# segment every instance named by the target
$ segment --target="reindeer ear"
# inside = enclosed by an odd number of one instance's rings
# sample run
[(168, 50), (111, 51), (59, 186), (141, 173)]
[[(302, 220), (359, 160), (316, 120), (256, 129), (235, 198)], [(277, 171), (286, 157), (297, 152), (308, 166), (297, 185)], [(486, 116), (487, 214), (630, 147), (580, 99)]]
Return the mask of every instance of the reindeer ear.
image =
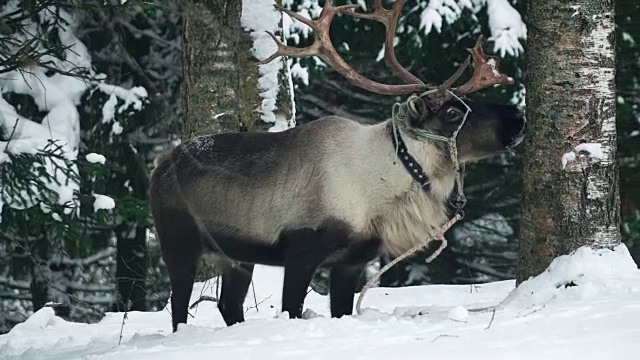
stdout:
[(409, 112), (410, 115), (415, 118), (419, 118), (423, 116), (426, 112), (426, 107), (422, 99), (418, 97), (413, 97), (409, 99), (407, 103)]

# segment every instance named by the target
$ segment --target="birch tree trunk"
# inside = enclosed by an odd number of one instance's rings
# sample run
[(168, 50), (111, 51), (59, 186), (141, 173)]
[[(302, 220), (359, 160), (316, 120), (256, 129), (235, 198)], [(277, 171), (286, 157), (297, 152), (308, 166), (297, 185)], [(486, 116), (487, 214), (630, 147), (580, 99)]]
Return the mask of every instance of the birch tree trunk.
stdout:
[(529, 0), (527, 17), (529, 21), (527, 71), (527, 112), (529, 127), (525, 148), (526, 155), (524, 175), (523, 213), (521, 229), (517, 276), (518, 283), (542, 272), (557, 255), (566, 254), (583, 245), (599, 248), (610, 248), (620, 243), (618, 168), (616, 160), (614, 13), (614, 0)]

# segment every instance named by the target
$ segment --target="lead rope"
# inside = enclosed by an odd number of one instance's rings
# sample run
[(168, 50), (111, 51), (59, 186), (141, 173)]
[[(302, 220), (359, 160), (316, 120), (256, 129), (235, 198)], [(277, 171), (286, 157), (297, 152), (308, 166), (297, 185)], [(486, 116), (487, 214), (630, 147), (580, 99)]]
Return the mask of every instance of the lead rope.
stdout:
[[(454, 224), (464, 218), (464, 214), (463, 209), (466, 204), (466, 199), (463, 188), (464, 165), (459, 165), (457, 147), (457, 136), (466, 121), (468, 115), (471, 111), (470, 107), (461, 99), (452, 92), (446, 90), (457, 99), (465, 106), (467, 110), (460, 125), (450, 138), (430, 133), (420, 129), (413, 129), (421, 140), (437, 140), (446, 142), (454, 168), (456, 172), (456, 177), (457, 197), (451, 205), (456, 209), (454, 216), (441, 227), (438, 232), (433, 238), (429, 238), (413, 247), (387, 264), (372, 276), (367, 282), (360, 293), (356, 305), (356, 310), (358, 314), (362, 314), (361, 304), (366, 293), (379, 279), (382, 275), (399, 262), (403, 260), (424, 248), (434, 239), (442, 241), (437, 250), (424, 261), (430, 264), (447, 246), (447, 241), (444, 235)], [(392, 109), (392, 118), (391, 122), (396, 146), (396, 159), (398, 154), (398, 144), (397, 121), (403, 122), (405, 120), (407, 103), (417, 96), (412, 95), (405, 103), (395, 103)], [(438, 90), (430, 90), (420, 95), (419, 97), (429, 94)]]
[[(431, 238), (421, 243), (416, 245), (401, 255), (397, 257), (387, 264), (371, 277), (361, 291), (356, 304), (356, 310), (358, 314), (362, 314), (361, 305), (362, 301), (367, 291), (378, 281), (382, 274), (383, 274), (396, 264), (420, 250), (424, 248), (432, 240)], [(433, 239), (441, 240), (441, 244), (435, 252), (425, 260), (426, 264), (431, 262), (447, 247), (447, 241), (443, 234), (450, 229), (449, 228), (464, 217), (461, 213), (456, 213), (452, 219), (451, 219), (441, 227), (439, 231)]]

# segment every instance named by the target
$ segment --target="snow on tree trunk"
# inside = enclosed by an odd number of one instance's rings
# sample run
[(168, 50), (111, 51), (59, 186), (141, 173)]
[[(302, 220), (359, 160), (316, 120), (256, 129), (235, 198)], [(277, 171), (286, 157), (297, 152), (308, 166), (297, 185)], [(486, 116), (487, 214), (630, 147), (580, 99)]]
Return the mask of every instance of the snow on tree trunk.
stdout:
[(555, 0), (530, 0), (527, 13), (529, 22), (527, 72), (527, 112), (529, 127), (526, 143), (523, 207), (517, 277), (518, 283), (542, 272), (556, 256), (570, 252), (583, 245), (599, 248), (611, 248), (620, 242), (618, 171), (616, 159), (614, 15), (613, 0), (583, 0), (570, 2)]
[[(262, 100), (260, 108), (260, 117), (263, 122), (274, 125), (269, 128), (269, 131), (283, 131), (295, 125), (295, 111), (290, 110), (293, 103), (293, 83), (290, 79), (292, 75), (289, 66), (281, 66), (285, 63), (283, 59), (277, 59), (269, 63), (258, 66), (259, 77), (258, 86)], [(241, 21), (243, 28), (247, 31), (253, 42), (251, 49), (254, 55), (254, 59), (249, 57), (250, 61), (244, 63), (245, 70), (255, 71), (255, 59), (265, 59), (277, 50), (277, 46), (267, 33), (268, 31), (277, 35), (283, 27), (281, 14), (275, 9), (273, 1), (257, 0), (243, 0)], [(287, 34), (283, 34), (281, 41), (286, 44)], [(282, 5), (282, 0), (276, 0), (275, 4)]]

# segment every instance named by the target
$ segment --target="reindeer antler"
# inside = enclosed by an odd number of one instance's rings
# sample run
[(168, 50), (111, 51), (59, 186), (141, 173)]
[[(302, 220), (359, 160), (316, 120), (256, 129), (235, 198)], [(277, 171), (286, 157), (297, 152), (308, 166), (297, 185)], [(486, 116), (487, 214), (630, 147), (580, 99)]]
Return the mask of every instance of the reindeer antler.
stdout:
[[(459, 87), (451, 90), (460, 95), (464, 95), (472, 93), (492, 85), (510, 84), (514, 84), (514, 79), (500, 72), (499, 68), (500, 64), (499, 59), (494, 56), (487, 56), (484, 52), (482, 46), (483, 36), (480, 35), (474, 47), (466, 50), (471, 54), (473, 61), (474, 72), (472, 76), (466, 83)], [(439, 87), (440, 94), (449, 89), (461, 76), (466, 68), (469, 64), (469, 57), (454, 75)]]
[[(319, 18), (315, 20), (308, 19), (277, 4), (276, 8), (308, 26), (314, 30), (314, 41), (310, 46), (299, 48), (284, 45), (273, 33), (267, 32), (279, 47), (276, 52), (258, 63), (265, 64), (281, 56), (301, 57), (312, 56), (318, 56), (356, 86), (372, 92), (384, 95), (405, 95), (426, 90), (435, 86), (426, 84), (410, 72), (399, 63), (395, 55), (393, 43), (400, 13), (406, 0), (396, 0), (392, 10), (388, 10), (383, 7), (381, 0), (375, 0), (373, 13), (357, 13), (349, 11), (360, 7), (359, 3), (339, 6), (334, 6), (331, 0), (326, 0)], [(377, 21), (383, 24), (386, 30), (385, 45), (385, 63), (408, 84), (397, 85), (383, 84), (364, 77), (347, 64), (334, 48), (329, 35), (329, 31), (333, 18), (340, 12), (356, 17)], [(486, 56), (481, 45), (483, 39), (481, 35), (473, 48), (469, 49), (474, 66), (474, 73), (471, 79), (460, 87), (451, 90), (461, 95), (468, 94), (495, 84), (513, 84), (513, 78), (499, 72), (499, 60), (495, 57)], [(434, 101), (439, 98), (441, 102), (446, 98), (445, 93), (463, 74), (470, 61), (467, 59), (454, 75), (438, 87), (439, 91), (430, 96)]]
[[(315, 38), (314, 43), (304, 48), (298, 48), (284, 45), (274, 34), (268, 33), (278, 46), (277, 52), (258, 63), (265, 64), (281, 56), (302, 57), (315, 55), (319, 57), (345, 77), (353, 84), (364, 89), (383, 95), (404, 95), (424, 91), (427, 87), (424, 83), (400, 66), (393, 54), (393, 60), (398, 66), (394, 71), (400, 68), (406, 78), (402, 77), (410, 84), (400, 85), (383, 84), (369, 79), (356, 72), (353, 68), (346, 63), (333, 46), (329, 35), (329, 31), (332, 20), (338, 12), (343, 12), (360, 7), (359, 4), (336, 6), (332, 5), (332, 0), (326, 0), (322, 11), (318, 19), (310, 20), (294, 12), (277, 5), (276, 8), (313, 29)], [(395, 27), (400, 7), (394, 17), (389, 17), (387, 21)], [(407, 81), (407, 75), (411, 76), (411, 81)], [(355, 15), (355, 13), (348, 12), (349, 14), (357, 16), (362, 14)], [(391, 46), (393, 43), (393, 36), (391, 36)], [(390, 53), (387, 49), (384, 53)]]
[(397, 27), (399, 16), (404, 4), (405, 0), (398, 0), (395, 2), (392, 10), (385, 9), (382, 4), (382, 0), (374, 0), (374, 13), (362, 13), (348, 12), (349, 15), (360, 18), (372, 20), (382, 23), (385, 27), (386, 32), (385, 43), (385, 53), (384, 57), (386, 65), (394, 71), (401, 79), (410, 84), (424, 84), (424, 82), (411, 73), (399, 63), (395, 55), (394, 46), (394, 39)]

